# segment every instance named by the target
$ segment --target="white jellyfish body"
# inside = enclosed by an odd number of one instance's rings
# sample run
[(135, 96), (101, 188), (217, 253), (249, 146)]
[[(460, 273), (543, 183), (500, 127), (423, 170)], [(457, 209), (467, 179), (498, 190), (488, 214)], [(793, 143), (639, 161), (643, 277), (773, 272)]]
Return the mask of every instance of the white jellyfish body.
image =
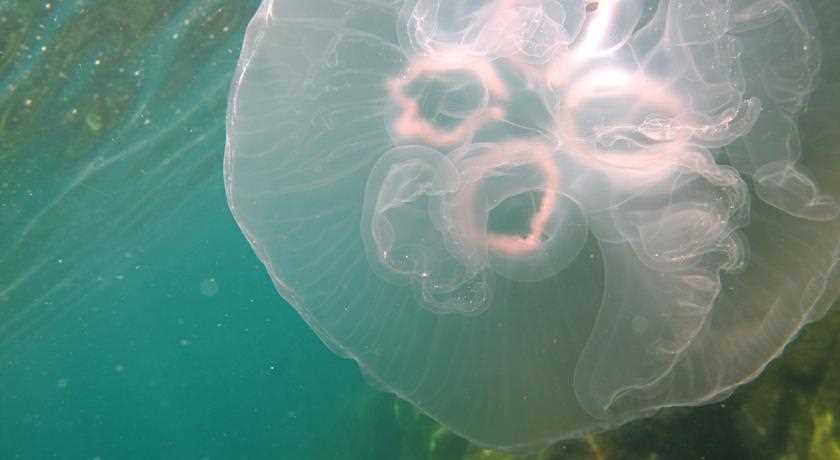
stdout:
[(225, 179), (230, 208), (280, 292), (332, 349), (357, 361), (370, 378), (470, 440), (497, 448), (536, 450), (559, 440), (613, 427), (667, 407), (716, 401), (756, 376), (808, 322), (820, 317), (840, 293), (840, 175), (836, 157), (820, 156), (824, 169), (815, 174), (804, 167), (797, 119), (816, 88), (821, 56), (809, 5), (789, 0), (496, 0), (316, 1), (264, 2), (249, 26), (230, 100)]

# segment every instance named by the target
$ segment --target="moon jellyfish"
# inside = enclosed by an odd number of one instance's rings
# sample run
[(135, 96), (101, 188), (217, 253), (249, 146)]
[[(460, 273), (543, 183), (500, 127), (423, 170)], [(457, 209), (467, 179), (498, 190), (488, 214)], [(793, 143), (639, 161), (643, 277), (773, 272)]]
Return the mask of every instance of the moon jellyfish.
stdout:
[(332, 350), (356, 361), (370, 381), (408, 401), (459, 434), (479, 444), (506, 449), (537, 450), (557, 441), (615, 427), (669, 406), (696, 405), (719, 400), (758, 375), (804, 325), (821, 317), (840, 293), (840, 170), (836, 156), (803, 148), (798, 121), (818, 87), (821, 58), (815, 17), (807, 3), (790, 0), (409, 0), (401, 1), (265, 0), (249, 26), (229, 102), (225, 181), (230, 208), (280, 293)]

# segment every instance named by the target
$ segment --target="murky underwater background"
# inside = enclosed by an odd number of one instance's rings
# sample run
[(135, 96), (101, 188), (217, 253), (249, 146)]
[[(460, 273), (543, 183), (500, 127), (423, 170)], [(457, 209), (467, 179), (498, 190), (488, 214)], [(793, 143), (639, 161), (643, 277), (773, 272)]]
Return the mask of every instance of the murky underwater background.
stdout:
[[(228, 213), (221, 176), (226, 99), (244, 28), (259, 3), (254, 0), (0, 1), (0, 459), (80, 458), (85, 459), (175, 458), (180, 459), (508, 459), (513, 457), (472, 447), (402, 403), (367, 386), (353, 363), (331, 354), (279, 295)], [(541, 455), (541, 459), (726, 458), (840, 459), (840, 351), (840, 311), (835, 307), (827, 318), (811, 326), (763, 376), (722, 403), (700, 408), (671, 410), (610, 433), (556, 446)], [(816, 2), (824, 26), (840, 18), (840, 8), (829, 0)], [(837, 70), (840, 60), (828, 48), (825, 68)], [(823, 148), (838, 148), (823, 137)]]

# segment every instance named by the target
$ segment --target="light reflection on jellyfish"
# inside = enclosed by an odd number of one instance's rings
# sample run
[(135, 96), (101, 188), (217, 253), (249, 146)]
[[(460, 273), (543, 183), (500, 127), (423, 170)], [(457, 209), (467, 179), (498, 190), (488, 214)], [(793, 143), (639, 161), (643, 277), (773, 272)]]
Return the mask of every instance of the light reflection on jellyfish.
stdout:
[[(225, 182), (232, 210), (284, 296), (332, 349), (356, 359), (367, 376), (469, 439), (498, 448), (539, 449), (555, 441), (617, 426), (666, 406), (699, 404), (720, 399), (758, 374), (806, 322), (819, 318), (838, 295), (839, 211), (836, 183), (819, 183), (801, 164), (797, 120), (816, 84), (820, 55), (811, 10), (790, 0), (484, 0), (407, 0), (398, 7), (374, 1), (335, 5), (326, 0), (310, 7), (294, 2), (279, 11), (267, 0), (249, 30), (231, 100)], [(326, 27), (325, 10), (341, 18), (341, 27)]]

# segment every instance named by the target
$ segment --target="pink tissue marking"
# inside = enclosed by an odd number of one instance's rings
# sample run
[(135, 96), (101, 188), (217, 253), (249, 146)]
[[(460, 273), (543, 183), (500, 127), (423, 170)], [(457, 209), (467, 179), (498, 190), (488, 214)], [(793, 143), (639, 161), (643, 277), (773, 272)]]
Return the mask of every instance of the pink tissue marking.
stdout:
[(454, 49), (441, 54), (413, 58), (405, 73), (388, 81), (388, 90), (392, 100), (400, 112), (393, 124), (393, 129), (396, 135), (406, 140), (422, 141), (430, 145), (438, 147), (451, 146), (465, 141), (486, 122), (503, 117), (505, 112), (501, 107), (495, 106), (480, 108), (468, 116), (454, 128), (447, 131), (434, 126), (430, 121), (423, 119), (418, 102), (404, 93), (408, 86), (422, 76), (440, 74), (455, 71), (466, 71), (475, 75), (493, 101), (507, 99), (509, 95), (506, 86), (490, 63), (473, 57), (458, 49)]
[[(523, 237), (508, 235), (488, 233), (487, 240), (489, 247), (503, 253), (510, 255), (524, 254), (539, 248), (542, 243), (546, 226), (554, 210), (559, 192), (560, 178), (559, 172), (547, 147), (541, 143), (524, 141), (513, 141), (498, 145), (491, 155), (491, 158), (499, 157), (524, 156), (529, 157), (531, 164), (539, 169), (543, 177), (542, 197), (539, 208), (532, 216), (529, 225), (529, 233)], [(493, 165), (498, 161), (491, 161)]]
[[(593, 167), (617, 168), (624, 174), (648, 174), (672, 166), (681, 153), (686, 150), (691, 131), (679, 120), (685, 111), (685, 106), (676, 95), (659, 84), (639, 74), (630, 74), (616, 68), (606, 68), (592, 72), (588, 77), (572, 83), (564, 90), (567, 96), (562, 103), (563, 110), (556, 112), (558, 135), (569, 145), (569, 153)], [(668, 120), (662, 125), (657, 126), (653, 124), (624, 127), (646, 137), (654, 144), (632, 152), (623, 151), (618, 153), (605, 152), (582, 140), (573, 116), (584, 102), (598, 99), (628, 97), (635, 97), (637, 105), (644, 106), (646, 110), (660, 114)]]

